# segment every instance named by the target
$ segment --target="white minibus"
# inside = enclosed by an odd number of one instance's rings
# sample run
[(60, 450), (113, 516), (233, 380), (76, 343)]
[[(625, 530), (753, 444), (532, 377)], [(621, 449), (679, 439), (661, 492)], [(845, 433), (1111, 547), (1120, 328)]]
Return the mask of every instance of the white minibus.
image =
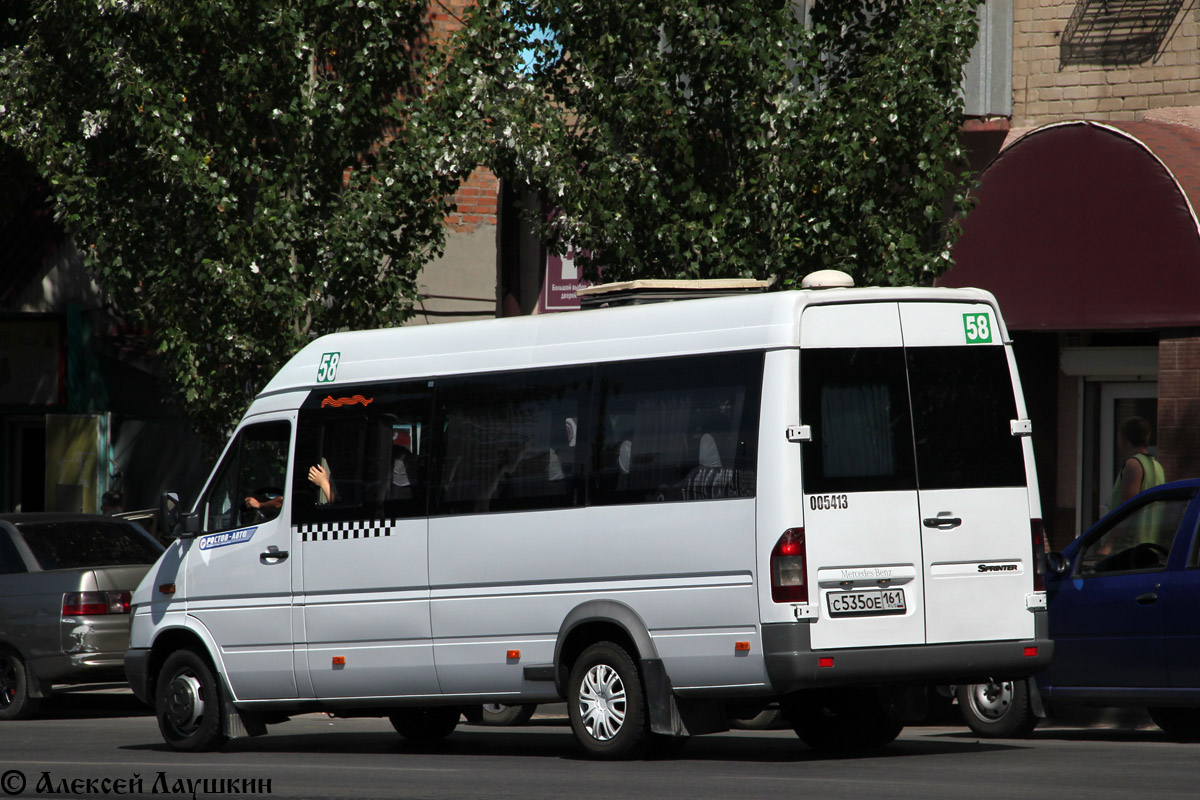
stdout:
[(338, 333), (319, 338), (290, 359), (252, 402), (190, 513), (176, 515), (177, 538), (135, 593), (127, 672), (136, 695), (154, 707), (165, 742), (179, 750), (209, 749), (302, 712), (385, 717), (409, 741), (439, 740), (479, 705), (566, 702), (573, 732), (589, 755), (631, 758), (678, 737), (725, 730), (730, 719), (776, 704), (805, 743), (831, 749), (886, 745), (925, 708), (930, 687), (1028, 677), (1051, 659), (1041, 569), (1044, 548), (1030, 431), (1010, 341), (993, 296), (979, 290), (851, 287), (763, 293), (444, 325)]

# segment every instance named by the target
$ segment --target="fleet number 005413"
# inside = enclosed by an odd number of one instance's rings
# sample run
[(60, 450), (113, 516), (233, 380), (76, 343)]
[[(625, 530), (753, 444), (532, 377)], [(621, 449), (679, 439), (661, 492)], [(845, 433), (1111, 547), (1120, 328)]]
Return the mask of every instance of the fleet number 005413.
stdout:
[(840, 510), (848, 508), (848, 496), (844, 495), (812, 495), (809, 499), (810, 508), (813, 510)]

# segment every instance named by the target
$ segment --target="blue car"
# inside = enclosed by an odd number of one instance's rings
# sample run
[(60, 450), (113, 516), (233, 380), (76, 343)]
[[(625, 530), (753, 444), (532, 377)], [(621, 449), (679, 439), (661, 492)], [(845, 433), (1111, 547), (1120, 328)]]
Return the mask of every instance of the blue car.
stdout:
[(998, 678), (987, 683), (956, 687), (959, 704), (968, 726), (981, 736), (1006, 738), (1027, 735), (1043, 717), (1066, 705), (1145, 707), (1155, 723), (1169, 735), (1180, 740), (1200, 740), (1200, 536), (1200, 478), (1170, 483), (1143, 492), (1106, 516), (1060, 552), (1047, 555), (1046, 583), (1050, 634), (1055, 647), (1051, 665), (1033, 678), (1013, 681)]

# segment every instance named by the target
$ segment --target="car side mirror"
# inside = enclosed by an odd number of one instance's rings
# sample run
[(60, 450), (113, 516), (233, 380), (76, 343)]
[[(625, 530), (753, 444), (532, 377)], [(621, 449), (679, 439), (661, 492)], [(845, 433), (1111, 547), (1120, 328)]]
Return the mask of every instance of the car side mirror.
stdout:
[(1046, 562), (1049, 571), (1060, 575), (1067, 573), (1069, 567), (1069, 561), (1061, 552), (1052, 552), (1046, 555)]
[(161, 494), (159, 508), (159, 530), (168, 536), (179, 538), (193, 538), (199, 531), (199, 514), (182, 511), (178, 494), (174, 491)]

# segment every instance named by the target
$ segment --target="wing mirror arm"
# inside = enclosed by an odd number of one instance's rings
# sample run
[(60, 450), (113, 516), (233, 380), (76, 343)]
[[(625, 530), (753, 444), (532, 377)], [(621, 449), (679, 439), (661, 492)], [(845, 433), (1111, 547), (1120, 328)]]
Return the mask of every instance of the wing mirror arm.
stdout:
[(1065, 574), (1069, 568), (1069, 562), (1065, 556), (1059, 552), (1052, 552), (1046, 555), (1046, 563), (1049, 571), (1059, 575)]

